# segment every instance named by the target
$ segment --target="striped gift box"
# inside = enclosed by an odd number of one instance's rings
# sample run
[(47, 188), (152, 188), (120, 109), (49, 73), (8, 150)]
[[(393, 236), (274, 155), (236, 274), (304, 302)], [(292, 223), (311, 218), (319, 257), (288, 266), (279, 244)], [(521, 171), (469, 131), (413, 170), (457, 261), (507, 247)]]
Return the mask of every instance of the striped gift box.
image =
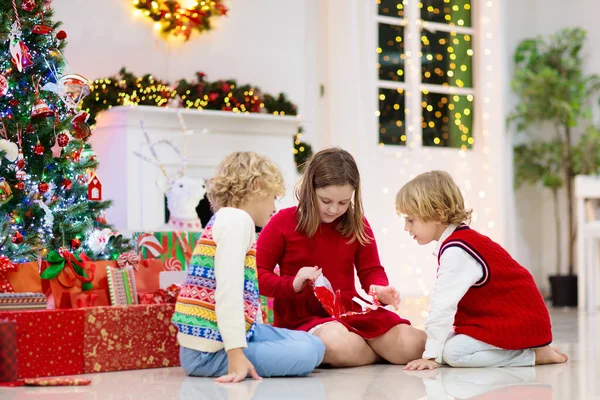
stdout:
[(0, 311), (19, 310), (26, 310), (47, 309), (47, 297), (42, 293), (0, 293)]
[(109, 288), (111, 305), (125, 305), (138, 304), (138, 299), (133, 267), (129, 266), (122, 268), (112, 268), (108, 265), (106, 268)]

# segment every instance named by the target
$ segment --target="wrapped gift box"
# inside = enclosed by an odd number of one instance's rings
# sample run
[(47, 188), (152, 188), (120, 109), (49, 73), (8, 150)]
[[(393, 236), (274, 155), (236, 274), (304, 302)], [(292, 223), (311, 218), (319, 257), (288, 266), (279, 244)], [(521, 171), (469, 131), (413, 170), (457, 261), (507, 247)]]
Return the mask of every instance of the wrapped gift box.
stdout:
[(178, 271), (185, 270), (189, 263), (195, 245), (201, 236), (201, 232), (136, 232), (131, 236), (136, 246), (137, 252), (141, 255), (142, 259), (158, 259), (165, 263), (165, 270), (170, 271)]
[(0, 311), (17, 310), (24, 310), (47, 309), (47, 297), (42, 293), (0, 293)]
[(7, 320), (0, 320), (0, 382), (11, 382), (17, 380), (18, 376), (17, 351), (17, 331), (16, 322)]
[(165, 367), (179, 366), (179, 348), (176, 337), (177, 329), (170, 323), (174, 310), (174, 304), (155, 304), (153, 305), (139, 305), (102, 307), (85, 309), (84, 346), (84, 373), (88, 373)]
[(13, 311), (0, 312), (0, 320), (5, 319), (16, 322), (17, 329), (18, 378), (29, 378), (79, 374), (83, 374), (83, 357), (84, 309), (65, 310)]

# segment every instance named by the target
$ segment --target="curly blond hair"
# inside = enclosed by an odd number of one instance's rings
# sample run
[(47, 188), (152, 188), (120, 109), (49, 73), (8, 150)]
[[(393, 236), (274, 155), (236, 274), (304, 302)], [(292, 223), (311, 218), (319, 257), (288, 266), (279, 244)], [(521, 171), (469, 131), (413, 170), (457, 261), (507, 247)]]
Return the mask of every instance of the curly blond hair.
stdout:
[(282, 196), (285, 192), (283, 176), (275, 164), (265, 157), (253, 152), (236, 152), (229, 155), (220, 163), (214, 176), (207, 183), (207, 196), (215, 212), (224, 207), (238, 207), (244, 204), (252, 195), (265, 195)]
[(443, 171), (433, 171), (421, 174), (403, 186), (396, 195), (396, 210), (399, 215), (405, 215), (418, 218), (425, 222), (430, 221), (437, 221), (447, 224), (452, 224), (469, 223), (471, 218), (472, 211), (465, 208), (463, 196), (458, 186), (449, 174)]

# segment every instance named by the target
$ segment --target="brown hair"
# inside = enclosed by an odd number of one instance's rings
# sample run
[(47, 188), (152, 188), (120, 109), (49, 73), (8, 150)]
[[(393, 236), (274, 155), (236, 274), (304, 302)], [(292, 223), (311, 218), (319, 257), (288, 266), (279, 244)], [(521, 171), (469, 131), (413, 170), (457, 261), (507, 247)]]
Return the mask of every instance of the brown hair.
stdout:
[(215, 174), (207, 183), (207, 195), (214, 211), (218, 210), (223, 207), (240, 207), (251, 195), (265, 195), (282, 196), (285, 191), (284, 182), (281, 172), (269, 159), (254, 152), (234, 152), (226, 157), (219, 165)]
[(425, 222), (433, 220), (441, 222), (445, 224), (459, 224), (463, 222), (469, 223), (471, 218), (472, 211), (465, 208), (463, 196), (458, 186), (449, 174), (443, 171), (431, 171), (417, 176), (402, 187), (397, 194), (396, 199), (396, 213), (418, 218)]
[(340, 148), (330, 148), (318, 152), (308, 161), (301, 179), (296, 188), (296, 196), (299, 202), (297, 210), (297, 230), (305, 233), (310, 237), (315, 234), (320, 224), (320, 219), (316, 194), (316, 189), (332, 186), (342, 186), (348, 184), (354, 188), (354, 198), (345, 214), (341, 217), (335, 229), (345, 237), (350, 237), (350, 243), (357, 239), (362, 246), (369, 243), (371, 239), (366, 233), (363, 218), (364, 213), (361, 198), (360, 175), (356, 162), (350, 153)]

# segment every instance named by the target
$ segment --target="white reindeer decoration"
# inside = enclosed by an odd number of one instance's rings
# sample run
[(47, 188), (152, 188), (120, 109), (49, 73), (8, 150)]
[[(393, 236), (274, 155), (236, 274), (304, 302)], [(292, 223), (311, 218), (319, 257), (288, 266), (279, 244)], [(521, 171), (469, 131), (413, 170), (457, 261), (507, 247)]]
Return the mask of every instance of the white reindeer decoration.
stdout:
[[(148, 162), (158, 167), (166, 178), (166, 182), (157, 184), (167, 197), (167, 208), (169, 209), (170, 217), (168, 223), (159, 228), (160, 231), (201, 231), (202, 227), (201, 223), (196, 212), (196, 208), (206, 193), (205, 183), (203, 179), (196, 180), (185, 176), (187, 161), (187, 148), (186, 144), (187, 138), (194, 132), (186, 130), (181, 114), (178, 114), (184, 133), (184, 155), (169, 139), (162, 139), (152, 143), (145, 129), (142, 120), (140, 124), (153, 160), (138, 152), (134, 152), (135, 155)], [(175, 178), (169, 176), (158, 156), (155, 147), (162, 144), (166, 145), (172, 149), (181, 160), (181, 168)]]

